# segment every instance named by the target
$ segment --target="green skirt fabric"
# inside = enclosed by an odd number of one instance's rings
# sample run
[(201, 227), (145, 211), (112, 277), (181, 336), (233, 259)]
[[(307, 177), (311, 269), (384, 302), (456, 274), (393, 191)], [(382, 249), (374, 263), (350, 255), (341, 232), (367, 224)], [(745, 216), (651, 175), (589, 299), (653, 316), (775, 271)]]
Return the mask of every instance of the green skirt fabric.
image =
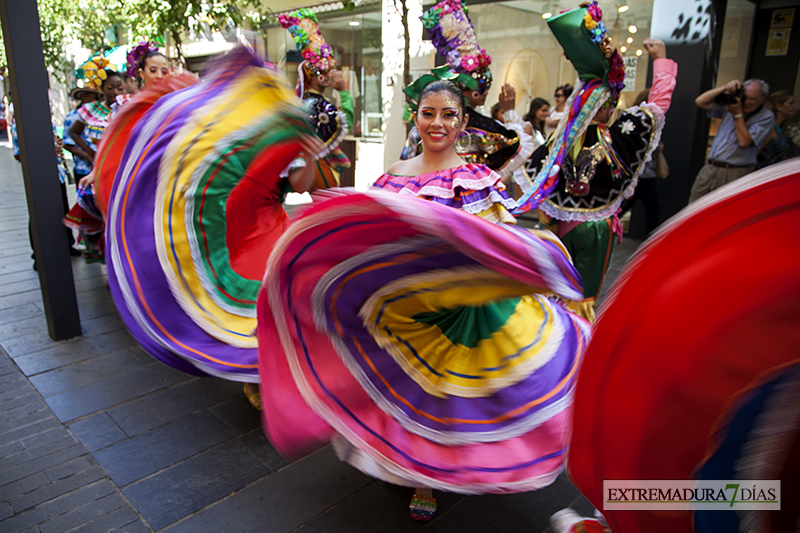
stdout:
[(597, 221), (589, 221), (581, 223), (564, 235), (561, 239), (571, 256), (574, 265), (582, 277), (584, 289), (584, 296), (588, 299), (596, 299), (600, 292), (603, 280), (609, 264), (614, 245), (614, 238), (610, 218)]

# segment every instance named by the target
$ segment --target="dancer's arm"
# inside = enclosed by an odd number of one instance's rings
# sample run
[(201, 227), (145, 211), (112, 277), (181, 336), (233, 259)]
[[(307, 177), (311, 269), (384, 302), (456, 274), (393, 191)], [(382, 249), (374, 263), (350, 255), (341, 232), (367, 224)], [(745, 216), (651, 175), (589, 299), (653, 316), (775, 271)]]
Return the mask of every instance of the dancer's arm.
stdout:
[(86, 158), (90, 161), (94, 161), (95, 152), (82, 137), (86, 125), (80, 120), (76, 120), (70, 128), (69, 133), (70, 136), (75, 143), (85, 154)]
[(331, 80), (333, 88), (338, 91), (341, 101), (341, 110), (345, 115), (348, 121), (348, 131), (351, 135), (355, 131), (354, 116), (354, 108), (352, 96), (346, 88), (346, 83), (341, 72), (337, 69), (331, 70)]
[(321, 140), (314, 136), (307, 135), (303, 137), (302, 144), (302, 156), (305, 160), (305, 166), (291, 170), (287, 178), (293, 190), (298, 193), (311, 192), (315, 181), (316, 160), (315, 156), (323, 150), (324, 146)]
[(666, 53), (666, 47), (663, 41), (656, 39), (645, 39), (643, 45), (653, 59), (653, 83), (648, 100), (648, 103), (657, 107), (665, 114), (670, 106), (672, 95), (676, 85), (677, 63), (667, 58)]

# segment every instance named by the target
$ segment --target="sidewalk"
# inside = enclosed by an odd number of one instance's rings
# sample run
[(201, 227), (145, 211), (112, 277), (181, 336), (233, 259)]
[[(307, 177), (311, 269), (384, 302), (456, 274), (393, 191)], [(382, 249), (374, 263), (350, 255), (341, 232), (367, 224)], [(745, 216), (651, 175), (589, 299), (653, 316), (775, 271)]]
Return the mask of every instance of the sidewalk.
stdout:
[[(526, 494), (474, 496), (438, 493), (439, 511), (433, 521), (423, 524), (409, 520), (407, 507), (412, 491), (371, 479), (338, 460), (329, 447), (294, 462), (286, 462), (263, 437), (258, 413), (249, 406), (238, 383), (190, 377), (164, 366), (143, 352), (122, 326), (106, 286), (105, 266), (84, 264), (81, 258), (72, 259), (84, 336), (55, 343), (47, 335), (37, 274), (33, 271), (27, 232), (28, 219), (19, 164), (12, 157), (6, 142), (0, 145), (0, 462), (0, 529), (3, 533), (87, 531), (169, 532), (398, 532), (545, 531), (550, 514), (569, 505), (588, 515), (593, 509), (563, 475), (548, 489)], [(637, 244), (626, 240), (615, 255), (606, 289)]]

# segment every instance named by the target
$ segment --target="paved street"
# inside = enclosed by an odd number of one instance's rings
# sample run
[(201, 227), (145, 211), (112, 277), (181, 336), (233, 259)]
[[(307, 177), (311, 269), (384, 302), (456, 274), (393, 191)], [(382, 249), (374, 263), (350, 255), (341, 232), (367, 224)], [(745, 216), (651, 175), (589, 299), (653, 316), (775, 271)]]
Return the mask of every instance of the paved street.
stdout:
[[(563, 475), (549, 489), (527, 494), (476, 496), (438, 494), (439, 510), (434, 520), (424, 525), (409, 520), (407, 507), (412, 491), (375, 480), (338, 461), (329, 447), (289, 464), (275, 451), (262, 434), (259, 416), (247, 403), (240, 384), (220, 380), (194, 378), (172, 370), (144, 353), (123, 327), (108, 292), (104, 265), (85, 265), (80, 257), (72, 259), (84, 336), (55, 343), (47, 335), (37, 273), (33, 271), (27, 232), (28, 219), (19, 164), (12, 157), (7, 143), (0, 143), (0, 529), (3, 533), (87, 531), (168, 532), (396, 532), (545, 531), (550, 514), (569, 505), (588, 515), (592, 508)], [(626, 240), (615, 255), (610, 274), (614, 278), (637, 243)]]

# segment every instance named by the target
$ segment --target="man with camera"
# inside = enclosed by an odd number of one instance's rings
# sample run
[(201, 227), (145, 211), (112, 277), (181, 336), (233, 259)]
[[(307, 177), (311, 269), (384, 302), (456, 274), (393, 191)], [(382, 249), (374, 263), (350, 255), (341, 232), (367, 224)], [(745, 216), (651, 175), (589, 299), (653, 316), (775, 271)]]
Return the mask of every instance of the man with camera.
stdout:
[(751, 79), (742, 83), (738, 80), (733, 80), (723, 86), (705, 92), (696, 98), (697, 107), (711, 111), (709, 116), (722, 119), (709, 152), (707, 164), (700, 170), (692, 188), (689, 203), (693, 202), (704, 195), (751, 172), (755, 167), (759, 148), (774, 126), (774, 114), (762, 107), (769, 94), (769, 87), (763, 80)]

